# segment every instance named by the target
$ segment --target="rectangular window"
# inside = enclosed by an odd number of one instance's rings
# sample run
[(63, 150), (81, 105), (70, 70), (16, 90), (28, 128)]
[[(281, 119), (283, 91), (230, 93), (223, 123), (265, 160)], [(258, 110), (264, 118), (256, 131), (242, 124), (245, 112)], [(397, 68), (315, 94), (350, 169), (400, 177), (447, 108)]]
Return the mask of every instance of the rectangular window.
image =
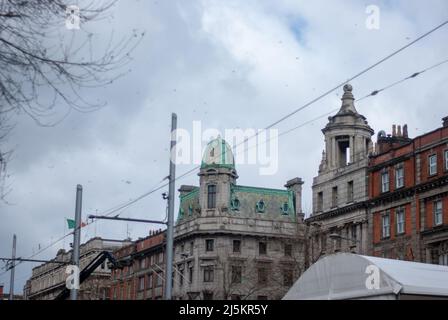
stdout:
[(212, 239), (206, 239), (206, 252), (210, 252), (214, 251), (214, 240)]
[(194, 243), (192, 240), (190, 243), (190, 255), (193, 255), (194, 249)]
[(357, 240), (357, 225), (353, 224), (352, 226), (351, 224), (351, 237), (353, 240)]
[(214, 280), (214, 270), (213, 266), (208, 266), (204, 268), (204, 274), (203, 281), (206, 282), (213, 282)]
[(288, 287), (292, 286), (293, 282), (293, 271), (291, 269), (287, 269), (283, 271), (283, 285), (287, 287)]
[(389, 191), (389, 175), (388, 171), (384, 171), (381, 175), (381, 191), (384, 193)]
[(193, 281), (194, 268), (193, 265), (190, 265), (189, 268), (189, 283), (191, 284)]
[(142, 270), (146, 268), (146, 259), (144, 258), (140, 260), (140, 269)]
[(319, 192), (317, 196), (317, 212), (322, 212), (323, 210), (323, 192)]
[(349, 181), (347, 184), (347, 201), (348, 203), (353, 202), (354, 196), (354, 188), (353, 181)]
[(390, 217), (389, 213), (387, 213), (382, 216), (382, 236), (383, 238), (387, 238), (390, 237)]
[(264, 285), (268, 284), (267, 283), (268, 277), (267, 268), (261, 267), (263, 268), (258, 268), (258, 283)]
[(403, 208), (397, 208), (396, 213), (396, 226), (397, 234), (403, 234), (405, 231), (405, 209)]
[(145, 277), (139, 277), (139, 280), (138, 291), (143, 291), (145, 288)]
[(241, 241), (239, 240), (233, 240), (233, 253), (240, 253), (241, 251)]
[(148, 274), (147, 277), (147, 287), (148, 285), (147, 289), (152, 289), (153, 287), (153, 278), (152, 274)]
[(404, 187), (404, 169), (403, 165), (401, 165), (397, 167), (395, 173), (396, 187), (397, 189), (400, 188)]
[(288, 257), (291, 257), (292, 255), (292, 245), (290, 244), (285, 244), (284, 247), (284, 255)]
[(259, 242), (259, 254), (261, 255), (265, 255), (267, 252), (267, 246), (266, 242)]
[(242, 267), (240, 266), (232, 266), (231, 269), (232, 274), (231, 277), (232, 284), (236, 284), (241, 283), (242, 277)]
[(429, 175), (433, 175), (437, 174), (437, 155), (435, 154), (430, 156), (429, 157)]
[(216, 185), (208, 185), (208, 190), (207, 207), (210, 209), (212, 209), (216, 207)]
[(447, 170), (448, 172), (448, 151), (447, 149), (444, 153), (445, 163), (445, 170)]
[(182, 287), (184, 282), (184, 269), (182, 268), (183, 269), (179, 270), (180, 275), (179, 280), (179, 286)]
[(434, 225), (437, 226), (442, 225), (443, 223), (443, 217), (442, 212), (443, 214), (442, 201), (440, 200), (434, 202)]
[(337, 207), (338, 203), (338, 189), (337, 187), (333, 187), (332, 190), (332, 207)]

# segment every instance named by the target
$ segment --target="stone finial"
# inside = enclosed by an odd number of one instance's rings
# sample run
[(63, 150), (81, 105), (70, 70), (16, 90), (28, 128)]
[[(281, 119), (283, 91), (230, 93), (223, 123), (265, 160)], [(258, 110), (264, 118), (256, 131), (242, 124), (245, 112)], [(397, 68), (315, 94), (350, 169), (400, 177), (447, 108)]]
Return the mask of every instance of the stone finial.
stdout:
[(352, 85), (348, 84), (347, 84), (345, 85), (344, 85), (343, 89), (345, 94), (347, 92), (352, 92), (353, 88)]
[(344, 92), (344, 93), (341, 99), (342, 101), (342, 106), (339, 112), (340, 113), (345, 113), (349, 112), (353, 113), (357, 113), (356, 109), (354, 105), (354, 97), (352, 93), (353, 87), (349, 84), (345, 84), (343, 88)]

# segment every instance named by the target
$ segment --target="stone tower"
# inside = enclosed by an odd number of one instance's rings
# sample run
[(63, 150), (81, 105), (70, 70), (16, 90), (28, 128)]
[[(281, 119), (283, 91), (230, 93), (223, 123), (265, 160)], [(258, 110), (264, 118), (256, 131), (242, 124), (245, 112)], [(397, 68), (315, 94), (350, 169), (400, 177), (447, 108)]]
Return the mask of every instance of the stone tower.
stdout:
[(372, 150), (373, 146), (371, 138), (374, 132), (367, 122), (365, 117), (357, 112), (354, 103), (354, 97), (352, 93), (352, 86), (348, 84), (344, 86), (344, 93), (342, 99), (342, 106), (337, 114), (329, 118), (329, 122), (322, 131), (325, 136), (325, 150), (322, 161), (320, 172), (326, 172), (341, 168), (358, 161), (367, 158), (368, 152)]
[(200, 178), (200, 206), (202, 210), (202, 214), (209, 215), (215, 215), (228, 211), (229, 202), (231, 190), (231, 186), (236, 184), (236, 180), (238, 176), (236, 172), (233, 153), (230, 146), (225, 140), (219, 136), (215, 139), (210, 141), (207, 145), (205, 149), (199, 174)]
[(373, 150), (373, 144), (371, 138), (374, 132), (367, 122), (365, 117), (357, 112), (354, 103), (355, 99), (352, 93), (353, 87), (347, 83), (343, 88), (342, 106), (334, 116), (329, 117), (329, 123), (322, 129), (325, 139), (325, 149), (322, 154), (322, 159), (317, 176), (313, 179), (313, 211), (311, 217), (307, 219), (307, 223), (310, 227), (309, 238), (311, 244), (310, 253), (311, 264), (322, 255), (339, 251), (353, 251), (359, 253), (365, 253), (367, 244), (367, 211), (364, 203), (368, 198), (367, 180), (368, 156)]

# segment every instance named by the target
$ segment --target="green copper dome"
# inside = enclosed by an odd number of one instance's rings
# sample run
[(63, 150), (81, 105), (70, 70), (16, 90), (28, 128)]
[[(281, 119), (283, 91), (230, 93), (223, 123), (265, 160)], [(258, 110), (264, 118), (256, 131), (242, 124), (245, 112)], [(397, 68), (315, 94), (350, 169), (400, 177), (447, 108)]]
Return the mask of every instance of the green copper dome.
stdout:
[(216, 167), (222, 167), (234, 169), (235, 168), (233, 152), (229, 144), (225, 140), (218, 136), (218, 138), (211, 140), (207, 145), (204, 152), (202, 160), (201, 168)]

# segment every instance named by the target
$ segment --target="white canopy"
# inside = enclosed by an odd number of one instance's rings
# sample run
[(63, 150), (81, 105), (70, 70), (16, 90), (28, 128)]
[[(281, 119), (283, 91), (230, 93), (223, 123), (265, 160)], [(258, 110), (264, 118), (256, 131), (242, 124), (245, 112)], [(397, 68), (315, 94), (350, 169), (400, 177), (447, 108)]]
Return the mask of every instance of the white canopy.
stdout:
[[(333, 255), (326, 256), (315, 263), (301, 276), (287, 293), (283, 299), (288, 300), (323, 299), (327, 300), (342, 299), (363, 299), (368, 298), (379, 299), (393, 299), (400, 294), (418, 295), (438, 297), (443, 296), (448, 298), (448, 267), (444, 266), (364, 256), (348, 253), (338, 253)], [(378, 286), (372, 286), (370, 281), (373, 270), (379, 271)]]

